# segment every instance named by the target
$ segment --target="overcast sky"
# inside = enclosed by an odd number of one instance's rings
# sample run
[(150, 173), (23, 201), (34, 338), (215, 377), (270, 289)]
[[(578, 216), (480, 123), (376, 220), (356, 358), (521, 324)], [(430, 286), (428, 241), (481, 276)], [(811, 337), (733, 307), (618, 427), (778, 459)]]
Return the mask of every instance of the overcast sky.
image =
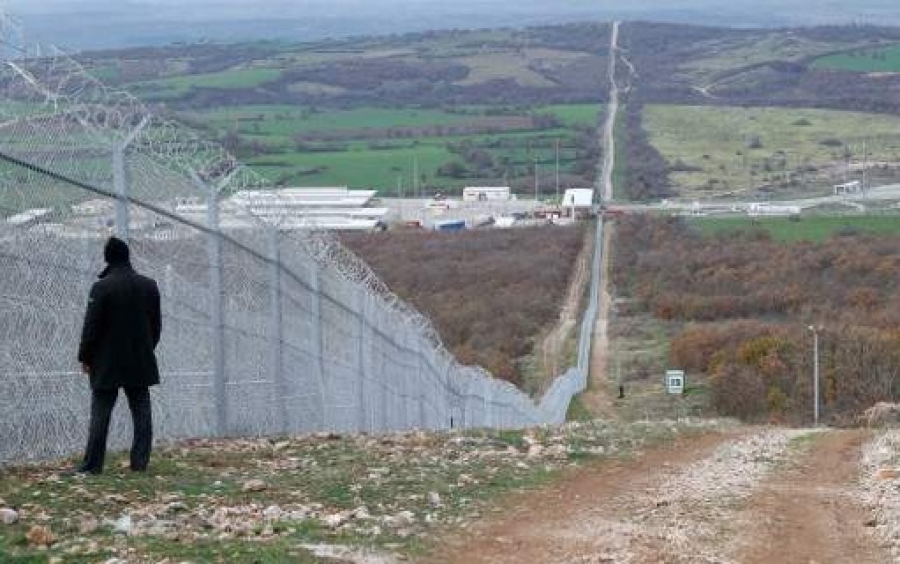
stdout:
[(35, 40), (74, 49), (82, 49), (164, 44), (207, 40), (226, 42), (260, 39), (279, 39), (302, 41), (356, 35), (379, 35), (446, 28), (511, 27), (590, 20), (635, 19), (743, 27), (812, 25), (839, 23), (862, 23), (900, 25), (899, 0), (0, 0), (14, 17), (18, 17)]

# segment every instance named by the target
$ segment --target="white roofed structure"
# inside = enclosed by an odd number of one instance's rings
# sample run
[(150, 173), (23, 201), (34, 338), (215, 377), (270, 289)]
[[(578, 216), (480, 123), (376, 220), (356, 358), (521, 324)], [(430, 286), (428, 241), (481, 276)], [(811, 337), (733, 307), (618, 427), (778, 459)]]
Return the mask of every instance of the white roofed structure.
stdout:
[[(331, 188), (290, 188), (270, 190), (239, 191), (227, 199), (220, 202), (220, 225), (227, 229), (248, 229), (260, 226), (260, 220), (283, 229), (352, 230), (373, 230), (379, 227), (389, 210), (383, 207), (367, 207), (378, 192), (374, 190), (351, 190), (345, 187)], [(206, 217), (207, 205), (198, 199), (186, 199), (176, 203), (176, 213), (199, 221)]]
[(465, 187), (463, 191), (463, 201), (469, 202), (474, 201), (506, 201), (511, 199), (511, 192), (509, 187)]
[(564, 207), (587, 208), (591, 208), (593, 204), (593, 189), (566, 189), (563, 197), (562, 204)]

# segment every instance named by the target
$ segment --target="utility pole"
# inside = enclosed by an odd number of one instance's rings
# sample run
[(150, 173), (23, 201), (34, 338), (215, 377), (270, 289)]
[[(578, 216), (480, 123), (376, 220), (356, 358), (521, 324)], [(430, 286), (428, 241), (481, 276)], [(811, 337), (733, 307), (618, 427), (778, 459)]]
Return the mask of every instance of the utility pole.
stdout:
[(537, 219), (536, 213), (538, 201), (538, 196), (539, 186), (538, 175), (537, 154), (535, 154), (534, 159), (534, 181), (535, 193), (533, 213), (533, 218)]
[(813, 393), (814, 411), (814, 426), (818, 426), (819, 416), (819, 358), (818, 331), (821, 329), (811, 325), (807, 328), (813, 333), (814, 341), (814, 349), (813, 353), (814, 367)]
[(413, 191), (414, 197), (419, 198), (418, 170), (418, 165), (417, 156), (414, 156), (413, 169)]
[(556, 199), (557, 205), (560, 205), (559, 186), (559, 139), (557, 138), (555, 143), (556, 149), (556, 173), (555, 177), (556, 189)]

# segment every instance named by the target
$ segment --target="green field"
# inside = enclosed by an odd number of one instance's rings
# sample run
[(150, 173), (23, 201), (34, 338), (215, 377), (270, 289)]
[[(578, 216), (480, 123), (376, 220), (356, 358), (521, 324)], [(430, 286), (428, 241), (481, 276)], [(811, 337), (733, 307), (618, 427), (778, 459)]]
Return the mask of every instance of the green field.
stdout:
[(682, 197), (709, 197), (750, 190), (762, 186), (791, 190), (795, 193), (827, 190), (833, 182), (843, 181), (842, 176), (830, 177), (837, 166), (862, 162), (865, 145), (870, 162), (900, 162), (900, 117), (852, 112), (806, 109), (669, 106), (656, 105), (645, 108), (644, 123), (651, 142), (674, 170), (669, 178)]
[[(200, 112), (184, 113), (186, 117), (202, 122), (220, 131), (234, 130), (240, 133), (285, 136), (314, 132), (326, 132), (335, 130), (380, 129), (450, 125), (477, 122), (480, 112), (486, 111), (485, 107), (461, 108), (459, 112), (425, 109), (399, 109), (363, 108), (348, 110), (317, 110), (285, 105), (264, 106), (256, 105), (245, 105)], [(596, 123), (599, 109), (597, 105), (551, 105), (521, 110), (522, 116), (533, 112), (553, 114), (567, 125), (588, 124)]]
[(900, 72), (900, 44), (884, 48), (865, 48), (821, 57), (814, 62), (814, 68), (841, 70), (870, 73), (887, 73)]
[[(574, 127), (596, 127), (602, 109), (600, 105), (582, 104), (578, 105), (551, 105), (519, 108), (480, 106), (464, 106), (449, 110), (364, 108), (345, 110), (315, 109), (282, 105), (265, 106), (251, 105), (182, 114), (190, 123), (201, 125), (220, 138), (228, 134), (237, 134), (245, 144), (256, 143), (265, 150), (240, 154), (240, 158), (275, 183), (299, 186), (345, 185), (357, 188), (374, 188), (394, 194), (401, 182), (405, 194), (411, 192), (415, 167), (419, 173), (418, 183), (437, 189), (454, 188), (481, 181), (493, 182), (530, 175), (533, 162), (537, 158), (540, 174), (548, 175), (555, 166), (555, 142), (560, 142), (560, 170), (562, 175), (573, 174), (578, 150)], [(449, 150), (448, 144), (464, 144), (489, 154), (496, 166), (494, 175), (450, 177), (440, 175), (438, 168), (451, 162), (465, 162)], [(554, 115), (559, 121), (559, 127), (533, 128), (530, 115)], [(445, 127), (484, 127), (496, 123), (498, 132), (465, 134)], [(504, 120), (512, 120), (513, 125), (504, 125)]]
[[(399, 178), (407, 193), (411, 192), (413, 169), (416, 162), (420, 175), (426, 175), (426, 181), (433, 180), (437, 167), (454, 157), (445, 149), (432, 146), (415, 147), (386, 150), (353, 150), (338, 152), (308, 153), (293, 153), (261, 157), (248, 162), (250, 167), (276, 182), (287, 176), (290, 184), (298, 186), (347, 186), (355, 188), (377, 188), (391, 192), (395, 191)], [(316, 173), (308, 172), (315, 170), (322, 170)]]
[(240, 68), (211, 73), (179, 76), (132, 84), (128, 87), (138, 95), (150, 99), (176, 97), (180, 96), (194, 88), (239, 89), (252, 88), (278, 79), (281, 75), (281, 71), (273, 68)]
[(822, 241), (834, 235), (856, 233), (861, 232), (900, 235), (900, 216), (861, 216), (841, 217), (815, 216), (813, 217), (803, 217), (798, 221), (783, 217), (761, 218), (693, 218), (689, 220), (706, 234), (710, 234), (748, 230), (754, 231), (761, 230), (770, 233), (773, 238), (782, 241)]

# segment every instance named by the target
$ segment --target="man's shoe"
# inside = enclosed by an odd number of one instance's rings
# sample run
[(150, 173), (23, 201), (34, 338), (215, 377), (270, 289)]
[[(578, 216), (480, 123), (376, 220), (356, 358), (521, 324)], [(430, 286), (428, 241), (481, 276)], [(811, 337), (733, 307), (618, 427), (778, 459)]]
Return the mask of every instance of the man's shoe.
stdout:
[(98, 475), (102, 473), (102, 470), (86, 467), (84, 465), (80, 465), (61, 474), (66, 477), (82, 477), (88, 475)]

